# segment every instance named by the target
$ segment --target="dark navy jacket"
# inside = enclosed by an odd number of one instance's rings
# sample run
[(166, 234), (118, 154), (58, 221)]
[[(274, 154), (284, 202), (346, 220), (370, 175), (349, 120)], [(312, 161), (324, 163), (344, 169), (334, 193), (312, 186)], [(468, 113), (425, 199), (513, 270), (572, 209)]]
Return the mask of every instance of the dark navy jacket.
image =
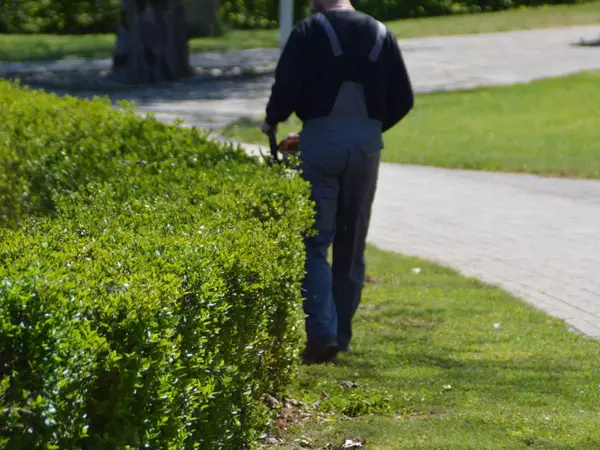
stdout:
[(382, 122), (382, 131), (386, 131), (405, 117), (414, 105), (414, 95), (407, 71), (396, 38), (392, 32), (372, 17), (357, 11), (328, 11), (305, 19), (297, 23), (290, 35), (276, 68), (275, 81), (266, 110), (266, 120), (271, 126), (284, 121), (294, 112), (304, 123), (312, 118), (327, 116), (333, 107), (341, 84), (345, 81), (354, 81), (363, 85), (367, 108), (370, 118)]

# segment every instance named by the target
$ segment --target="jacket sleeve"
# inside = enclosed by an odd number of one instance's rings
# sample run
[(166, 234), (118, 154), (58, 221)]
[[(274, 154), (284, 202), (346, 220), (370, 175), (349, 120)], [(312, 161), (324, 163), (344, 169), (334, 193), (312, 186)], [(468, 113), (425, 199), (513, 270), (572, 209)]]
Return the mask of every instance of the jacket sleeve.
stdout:
[(300, 23), (293, 29), (283, 50), (279, 59), (275, 73), (275, 81), (271, 90), (271, 95), (266, 108), (266, 122), (270, 125), (275, 125), (288, 119), (292, 113), (296, 111), (300, 103), (304, 85), (306, 81), (306, 69), (307, 41), (303, 25), (304, 24)]
[(388, 77), (386, 115), (386, 119), (383, 125), (382, 131), (387, 131), (403, 119), (412, 109), (414, 105), (414, 94), (406, 66), (403, 58), (396, 38), (391, 31), (388, 31), (385, 46), (388, 57), (387, 61)]

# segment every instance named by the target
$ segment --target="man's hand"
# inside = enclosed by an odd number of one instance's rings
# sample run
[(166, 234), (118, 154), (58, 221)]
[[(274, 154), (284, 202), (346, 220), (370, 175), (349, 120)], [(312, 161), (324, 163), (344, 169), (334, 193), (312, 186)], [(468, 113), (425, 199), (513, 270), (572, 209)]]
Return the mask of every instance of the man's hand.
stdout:
[(264, 120), (260, 127), (262, 132), (263, 133), (267, 135), (272, 132), (276, 132), (277, 130), (277, 126), (272, 126), (270, 125), (265, 121)]

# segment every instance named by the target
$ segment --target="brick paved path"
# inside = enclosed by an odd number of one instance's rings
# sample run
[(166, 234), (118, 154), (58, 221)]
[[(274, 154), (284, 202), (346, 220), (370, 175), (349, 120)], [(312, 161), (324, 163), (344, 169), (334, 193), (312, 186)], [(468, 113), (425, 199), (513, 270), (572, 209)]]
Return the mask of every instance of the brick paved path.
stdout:
[(418, 92), (459, 89), (493, 85), (504, 85), (530, 81), (542, 78), (571, 74), (584, 70), (600, 69), (600, 48), (574, 46), (581, 38), (590, 39), (600, 36), (600, 25), (592, 26), (522, 31), (469, 36), (437, 37), (400, 41), (400, 45), (404, 53), (410, 73)]

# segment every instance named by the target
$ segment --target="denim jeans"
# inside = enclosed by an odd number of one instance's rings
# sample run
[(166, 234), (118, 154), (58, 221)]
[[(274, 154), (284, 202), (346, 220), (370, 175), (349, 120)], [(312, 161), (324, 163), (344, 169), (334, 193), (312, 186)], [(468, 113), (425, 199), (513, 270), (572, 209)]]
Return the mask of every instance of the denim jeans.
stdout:
[[(303, 178), (310, 183), (312, 200), (316, 203), (315, 228), (318, 234), (305, 238), (306, 254), (305, 277), (303, 283), (305, 322), (308, 341), (317, 341), (335, 336), (341, 349), (346, 349), (352, 337), (352, 320), (360, 303), (365, 275), (365, 262), (364, 255), (373, 199), (375, 194), (380, 160), (380, 145), (350, 144), (324, 140), (318, 145), (310, 141), (304, 146), (301, 139), (301, 169)], [(328, 250), (333, 243), (332, 266), (327, 262)]]

